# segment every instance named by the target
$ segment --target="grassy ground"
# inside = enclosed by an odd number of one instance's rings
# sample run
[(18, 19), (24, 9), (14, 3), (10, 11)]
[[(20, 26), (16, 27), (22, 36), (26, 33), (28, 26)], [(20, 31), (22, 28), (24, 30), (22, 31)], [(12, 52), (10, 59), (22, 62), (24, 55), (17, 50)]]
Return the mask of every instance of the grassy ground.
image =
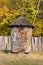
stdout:
[(5, 53), (1, 51), (0, 52), (0, 65), (43, 65), (43, 52), (31, 52), (28, 54), (21, 53), (17, 54), (11, 53)]

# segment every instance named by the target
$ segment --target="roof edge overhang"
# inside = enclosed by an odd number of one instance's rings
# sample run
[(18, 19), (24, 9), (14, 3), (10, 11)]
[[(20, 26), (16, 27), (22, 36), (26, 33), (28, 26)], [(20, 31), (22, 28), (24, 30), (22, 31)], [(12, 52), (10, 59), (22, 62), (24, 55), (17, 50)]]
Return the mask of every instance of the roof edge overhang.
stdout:
[(24, 25), (10, 25), (7, 27), (11, 28), (15, 27), (19, 28), (17, 27), (23, 27), (21, 28), (25, 27), (36, 28), (34, 26)]

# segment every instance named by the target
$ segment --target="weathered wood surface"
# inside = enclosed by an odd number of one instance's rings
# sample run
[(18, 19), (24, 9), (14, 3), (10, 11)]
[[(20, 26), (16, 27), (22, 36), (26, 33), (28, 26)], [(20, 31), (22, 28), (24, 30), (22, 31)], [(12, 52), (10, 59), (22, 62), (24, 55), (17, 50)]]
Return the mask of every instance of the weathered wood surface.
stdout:
[(11, 35), (11, 51), (13, 52), (17, 52), (24, 51), (24, 53), (27, 53), (31, 51), (31, 42), (32, 32), (32, 28), (24, 27), (26, 28), (12, 28)]
[[(31, 43), (32, 41), (31, 46), (31, 50), (34, 51), (43, 51), (43, 37), (32, 37)], [(11, 50), (11, 37), (9, 36), (0, 36), (0, 50)]]

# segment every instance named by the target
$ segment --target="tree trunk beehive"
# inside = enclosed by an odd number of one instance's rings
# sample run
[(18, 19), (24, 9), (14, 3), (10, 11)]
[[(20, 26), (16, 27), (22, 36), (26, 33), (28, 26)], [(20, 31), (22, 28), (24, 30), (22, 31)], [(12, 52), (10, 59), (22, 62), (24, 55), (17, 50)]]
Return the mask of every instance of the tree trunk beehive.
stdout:
[(28, 27), (25, 27), (21, 28), (23, 27), (17, 28), (18, 27), (13, 27), (11, 31), (11, 50), (12, 52), (16, 52), (25, 51), (23, 52), (28, 53), (31, 49), (31, 42), (32, 32), (32, 28)]

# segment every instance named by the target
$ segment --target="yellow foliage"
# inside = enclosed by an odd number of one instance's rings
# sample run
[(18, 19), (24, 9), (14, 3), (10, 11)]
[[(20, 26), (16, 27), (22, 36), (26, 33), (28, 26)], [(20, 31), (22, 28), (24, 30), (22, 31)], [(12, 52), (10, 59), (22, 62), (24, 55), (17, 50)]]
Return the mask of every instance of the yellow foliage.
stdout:
[(4, 25), (6, 23), (6, 19), (5, 19), (0, 23), (0, 27)]
[(14, 12), (14, 16), (16, 16), (20, 14), (20, 11), (18, 10)]
[(8, 14), (9, 10), (7, 7), (8, 6), (2, 6), (4, 7), (0, 8), (0, 15), (1, 17), (4, 13), (7, 14)]

